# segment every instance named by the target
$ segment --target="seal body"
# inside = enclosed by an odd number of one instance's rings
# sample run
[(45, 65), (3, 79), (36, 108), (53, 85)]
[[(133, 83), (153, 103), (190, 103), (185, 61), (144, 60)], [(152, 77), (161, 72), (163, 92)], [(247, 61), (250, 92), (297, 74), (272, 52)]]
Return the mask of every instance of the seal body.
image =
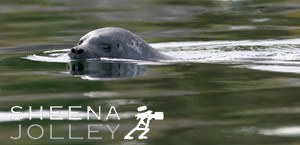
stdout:
[(72, 59), (82, 59), (97, 58), (106, 57), (111, 58), (134, 59), (139, 60), (156, 61), (161, 60), (172, 59), (172, 58), (163, 54), (159, 52), (153, 48), (146, 42), (141, 38), (129, 31), (121, 28), (111, 27), (103, 28), (94, 30), (88, 33), (82, 37), (79, 41), (78, 45), (72, 48), (68, 53), (69, 57)]

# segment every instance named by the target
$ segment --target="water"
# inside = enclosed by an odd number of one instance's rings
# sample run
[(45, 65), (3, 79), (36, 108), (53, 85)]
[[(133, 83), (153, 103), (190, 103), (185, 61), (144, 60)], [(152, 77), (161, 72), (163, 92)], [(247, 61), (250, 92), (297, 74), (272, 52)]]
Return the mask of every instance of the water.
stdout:
[[(1, 24), (0, 63), (0, 144), (118, 144), (192, 144), (299, 144), (300, 128), (299, 70), (299, 13), (300, 3), (294, 0), (271, 0), (267, 1), (247, 0), (221, 0), (185, 1), (171, 0), (139, 1), (135, 0), (119, 1), (115, 0), (93, 1), (42, 0), (0, 2)], [(66, 50), (75, 44), (82, 35), (91, 30), (106, 26), (115, 26), (129, 29), (142, 37), (161, 52), (176, 58), (175, 60), (154, 63), (135, 60), (113, 59), (89, 60), (84, 62), (70, 61), (65, 54)], [(137, 106), (147, 105), (150, 110), (165, 112), (165, 120), (151, 122), (151, 130), (148, 134), (149, 139), (125, 141), (122, 137), (137, 123), (134, 117)], [(95, 119), (76, 121), (67, 120), (61, 121), (49, 121), (49, 106), (63, 106), (61, 114), (57, 116), (66, 119), (68, 106), (83, 106), (79, 111), (78, 117), (86, 118), (86, 106), (101, 107), (102, 118), (106, 117), (111, 106), (116, 106), (121, 120), (112, 117), (109, 121)], [(70, 123), (75, 135), (87, 136), (87, 125), (92, 123), (100, 124), (102, 140), (49, 140), (50, 123), (54, 126), (54, 135), (67, 137)], [(17, 135), (19, 123), (24, 129), (33, 124), (41, 124), (45, 130), (45, 136), (39, 140), (33, 140), (25, 136), (19, 140), (11, 140), (10, 136)], [(26, 117), (21, 121), (11, 121), (11, 106), (22, 106)], [(43, 105), (45, 113), (42, 121), (35, 116), (33, 120), (28, 120), (28, 106), (33, 106), (33, 111), (37, 111)], [(107, 125), (112, 127), (121, 124), (113, 141)], [(33, 131), (33, 135), (38, 135), (38, 130)]]

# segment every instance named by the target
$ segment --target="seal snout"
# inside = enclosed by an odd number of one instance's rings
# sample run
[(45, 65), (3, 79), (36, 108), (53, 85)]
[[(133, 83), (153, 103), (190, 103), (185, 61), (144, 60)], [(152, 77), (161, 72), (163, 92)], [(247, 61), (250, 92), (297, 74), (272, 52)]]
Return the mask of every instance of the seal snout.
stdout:
[(80, 55), (84, 53), (84, 50), (83, 49), (79, 49), (73, 48), (72, 47), (71, 52), (77, 55)]
[(71, 49), (68, 54), (71, 58), (77, 58), (82, 56), (83, 54), (84, 56), (85, 50), (83, 49), (74, 47), (72, 48)]

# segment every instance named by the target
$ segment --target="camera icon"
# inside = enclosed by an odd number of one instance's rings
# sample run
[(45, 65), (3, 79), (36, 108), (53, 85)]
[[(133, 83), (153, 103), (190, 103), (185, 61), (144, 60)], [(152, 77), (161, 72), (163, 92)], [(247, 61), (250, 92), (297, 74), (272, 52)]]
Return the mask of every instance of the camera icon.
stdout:
[(154, 112), (154, 114), (151, 114), (150, 117), (155, 120), (163, 120), (164, 118), (164, 113), (162, 112)]

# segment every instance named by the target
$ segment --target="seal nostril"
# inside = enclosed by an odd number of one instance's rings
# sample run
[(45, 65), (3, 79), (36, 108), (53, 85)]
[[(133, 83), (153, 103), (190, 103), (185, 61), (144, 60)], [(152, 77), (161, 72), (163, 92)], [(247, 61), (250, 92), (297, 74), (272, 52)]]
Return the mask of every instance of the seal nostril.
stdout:
[(72, 53), (76, 53), (76, 51), (73, 47), (71, 50)]
[(77, 54), (81, 54), (85, 52), (84, 51), (83, 49), (78, 49), (77, 52)]

